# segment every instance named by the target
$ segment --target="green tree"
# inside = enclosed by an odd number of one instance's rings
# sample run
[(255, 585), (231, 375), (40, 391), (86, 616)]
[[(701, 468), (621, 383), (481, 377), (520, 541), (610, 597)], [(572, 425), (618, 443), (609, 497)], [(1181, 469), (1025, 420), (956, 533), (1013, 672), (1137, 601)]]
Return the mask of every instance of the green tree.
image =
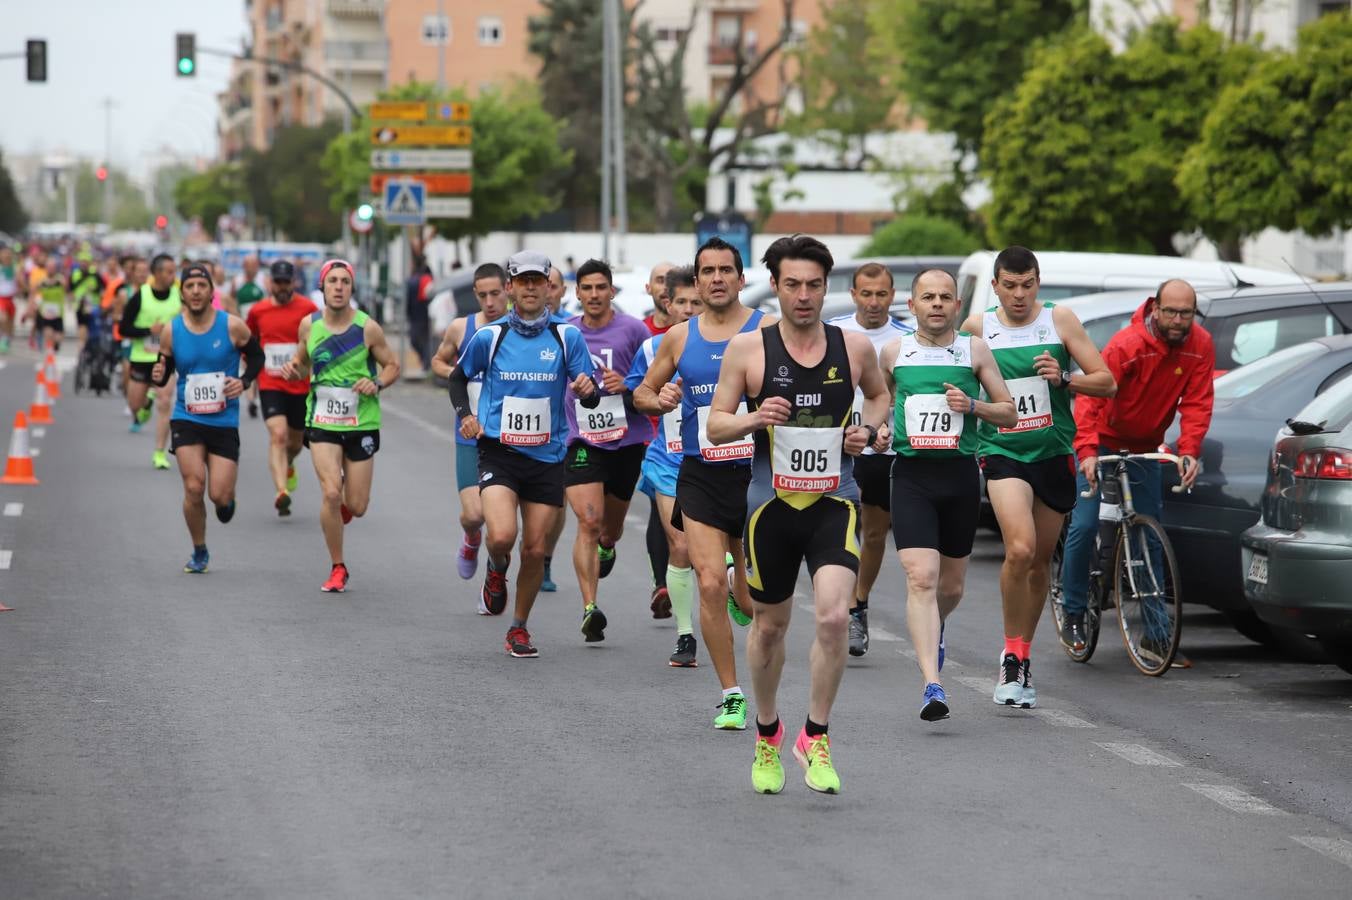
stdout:
[(1229, 45), (1219, 33), (1205, 26), (1182, 30), (1176, 20), (1163, 18), (1132, 34), (1125, 52), (1115, 55), (1103, 36), (1078, 29), (1037, 51), (1018, 88), (998, 101), (987, 117), (985, 167), (992, 192), (989, 214), (990, 236), (995, 244), (1019, 243), (1057, 249), (1175, 253), (1173, 235), (1196, 229), (1196, 216), (1174, 184), (1180, 160), (1201, 132), (1204, 116), (1226, 85), (1239, 79), (1258, 53), (1253, 47)]
[(898, 86), (913, 112), (924, 118), (932, 130), (955, 133), (962, 151), (974, 153), (981, 151), (987, 114), (996, 100), (1018, 84), (1032, 52), (1043, 39), (1054, 36), (1076, 22), (1087, 21), (1087, 0), (875, 0), (871, 10), (874, 31), (886, 39), (891, 57), (896, 59)]
[(858, 257), (873, 256), (942, 255), (964, 256), (980, 248), (982, 241), (951, 220), (922, 215), (904, 214), (878, 229), (867, 244), (859, 252)]
[(175, 185), (173, 195), (175, 206), (181, 216), (187, 219), (197, 217), (210, 231), (221, 215), (227, 213), (233, 204), (250, 200), (245, 193), (243, 167), (238, 163), (226, 162), (183, 178)]
[[(116, 229), (142, 229), (148, 227), (151, 216), (142, 190), (124, 170), (108, 167), (106, 184), (97, 179), (95, 164), (82, 162), (74, 168), (75, 186), (75, 210), (78, 223), (105, 222), (105, 191), (109, 192), (111, 203), (108, 209), (107, 224)], [(38, 210), (39, 218), (48, 221), (65, 221), (67, 213), (65, 186), (49, 195)], [(68, 171), (63, 177), (71, 177)]]
[(1210, 108), (1198, 141), (1188, 151), (1175, 181), (1181, 194), (1194, 210), (1203, 232), (1219, 243), (1236, 244), (1240, 238), (1270, 227), (1321, 235), (1335, 228), (1352, 226), (1352, 60), (1347, 49), (1352, 46), (1352, 15), (1338, 14), (1320, 18), (1300, 30), (1295, 53), (1278, 52), (1259, 63), (1244, 82), (1230, 87)]
[[(278, 129), (271, 145), (265, 152), (249, 152), (243, 158), (242, 183), (255, 213), (292, 240), (330, 243), (341, 235), (341, 218), (327, 203), (325, 175), (314, 163), (340, 131), (340, 124), (330, 121), (320, 126), (289, 125)], [(214, 228), (214, 221), (203, 223), (209, 229)]]
[(0, 149), (0, 230), (14, 235), (22, 231), (27, 225), (29, 221), (28, 213), (20, 202), (9, 170), (3, 159), (3, 151)]
[[(559, 123), (545, 111), (536, 92), (523, 82), (504, 90), (486, 90), (471, 102), (471, 125), (473, 129), (472, 218), (432, 220), (440, 234), (449, 239), (482, 236), (494, 231), (519, 227), (523, 221), (557, 209), (559, 198), (546, 187), (570, 166), (570, 154), (560, 146)], [(349, 135), (338, 135), (326, 147), (320, 165), (334, 211), (357, 205), (367, 193), (370, 176), (369, 123), (364, 117)], [(467, 101), (467, 94), (461, 88), (438, 95), (434, 84), (410, 83), (382, 93), (382, 100), (408, 100)]]

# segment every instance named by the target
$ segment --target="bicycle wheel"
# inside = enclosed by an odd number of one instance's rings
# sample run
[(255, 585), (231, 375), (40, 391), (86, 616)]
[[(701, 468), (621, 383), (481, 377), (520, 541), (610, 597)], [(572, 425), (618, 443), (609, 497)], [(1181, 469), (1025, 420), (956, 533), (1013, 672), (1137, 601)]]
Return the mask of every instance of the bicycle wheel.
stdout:
[(1117, 601), (1118, 620), (1124, 643), (1132, 662), (1144, 675), (1158, 676), (1169, 670), (1181, 638), (1181, 616), (1180, 577), (1175, 555), (1162, 526), (1150, 516), (1137, 514), (1119, 526), (1117, 551), (1114, 567), (1114, 591)]
[[(1088, 662), (1094, 653), (1099, 635), (1101, 616), (1101, 580), (1091, 575), (1084, 622), (1086, 642), (1084, 650), (1076, 651), (1062, 641), (1061, 646), (1068, 657), (1074, 661), (1082, 663)], [(1062, 535), (1055, 548), (1050, 566), (1051, 576), (1048, 593), (1058, 637), (1063, 633), (1065, 618), (1062, 583), (1062, 571), (1066, 531), (1063, 527)]]

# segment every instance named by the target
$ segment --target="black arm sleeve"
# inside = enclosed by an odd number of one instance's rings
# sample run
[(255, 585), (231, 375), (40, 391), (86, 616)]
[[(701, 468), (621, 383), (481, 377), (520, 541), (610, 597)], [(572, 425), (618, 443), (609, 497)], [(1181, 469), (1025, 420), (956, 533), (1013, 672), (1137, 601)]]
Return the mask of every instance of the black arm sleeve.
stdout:
[(141, 307), (141, 295), (139, 290), (132, 292), (125, 304), (120, 324), (120, 334), (125, 338), (132, 338), (145, 337), (151, 333), (148, 329), (135, 327), (135, 322)]
[(245, 360), (245, 371), (240, 378), (246, 389), (251, 386), (264, 367), (265, 361), (265, 356), (257, 337), (251, 333), (248, 341), (241, 350)]
[(166, 355), (161, 353), (158, 358), (164, 365), (164, 371), (163, 378), (154, 382), (157, 387), (163, 387), (167, 384), (175, 369), (174, 358), (172, 355)]
[(477, 411), (471, 410), (468, 393), (468, 378), (458, 364), (452, 368), (449, 377), (449, 385), (448, 390), (451, 402), (457, 416), (463, 419), (468, 416), (477, 414)]
[(592, 382), (594, 390), (590, 397), (584, 398), (578, 398), (583, 408), (590, 409), (596, 408), (600, 402), (600, 388), (597, 384), (593, 376), (587, 375)]

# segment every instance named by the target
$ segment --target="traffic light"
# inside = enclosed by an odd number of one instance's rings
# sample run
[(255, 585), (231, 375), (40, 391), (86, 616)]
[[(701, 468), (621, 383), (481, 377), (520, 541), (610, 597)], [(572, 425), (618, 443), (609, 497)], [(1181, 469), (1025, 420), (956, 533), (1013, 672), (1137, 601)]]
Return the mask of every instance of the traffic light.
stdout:
[(27, 82), (43, 83), (47, 82), (47, 41), (42, 39), (31, 39), (26, 41), (27, 65)]
[(96, 170), (95, 174), (98, 181), (102, 182), (106, 181), (108, 174), (107, 168), (103, 166), (99, 166)]
[(364, 221), (370, 221), (374, 216), (374, 209), (372, 205), (368, 203), (362, 203), (356, 210), (358, 218)]
[(178, 33), (176, 37), (177, 59), (177, 72), (180, 77), (192, 77), (195, 73), (195, 33)]
[(155, 227), (161, 230), (166, 229), (168, 225), (168, 219), (166, 215), (160, 213), (155, 220)]

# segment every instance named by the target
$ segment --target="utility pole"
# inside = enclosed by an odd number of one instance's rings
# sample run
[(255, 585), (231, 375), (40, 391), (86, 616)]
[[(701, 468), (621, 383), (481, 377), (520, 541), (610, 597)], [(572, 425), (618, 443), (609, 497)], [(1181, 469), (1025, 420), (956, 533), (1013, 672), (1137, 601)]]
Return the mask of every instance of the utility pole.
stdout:
[(617, 239), (618, 261), (622, 265), (626, 263), (626, 250), (628, 223), (624, 111), (625, 94), (624, 89), (623, 52), (624, 45), (621, 27), (622, 9), (618, 0), (605, 0), (610, 13), (609, 22), (611, 52), (609, 78), (611, 82), (612, 126), (615, 203), (618, 235)]
[(438, 27), (440, 31), (438, 41), (438, 55), (437, 86), (439, 95), (445, 91), (445, 50), (448, 37), (449, 25), (444, 14), (443, 0), (437, 0), (437, 17)]
[(612, 177), (613, 173), (612, 156), (614, 145), (612, 135), (614, 128), (613, 114), (611, 70), (611, 56), (615, 52), (612, 44), (613, 36), (610, 24), (612, 12), (611, 0), (602, 0), (603, 22), (602, 121), (600, 227), (602, 237), (602, 258), (609, 261), (612, 235)]

